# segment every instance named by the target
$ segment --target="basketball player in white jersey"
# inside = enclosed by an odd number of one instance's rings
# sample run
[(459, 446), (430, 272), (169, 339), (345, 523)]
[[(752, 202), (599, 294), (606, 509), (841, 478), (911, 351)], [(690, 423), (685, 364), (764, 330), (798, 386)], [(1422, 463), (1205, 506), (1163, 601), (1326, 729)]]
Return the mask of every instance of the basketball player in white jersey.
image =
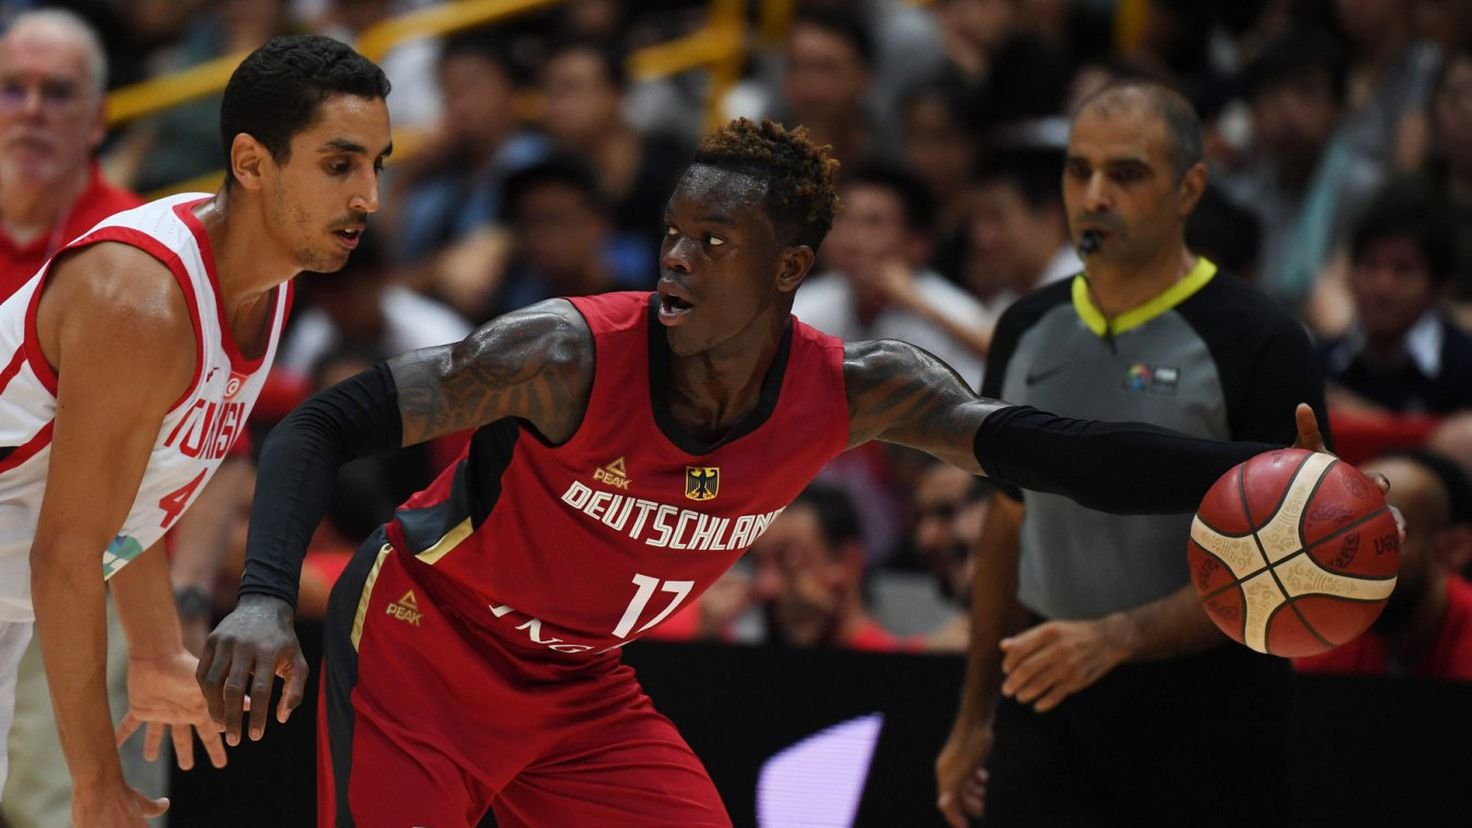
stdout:
[[(104, 581), (109, 579), (131, 650), (130, 707), (122, 731), (148, 723), (150, 744), (156, 747), (168, 727), (180, 754), (192, 753), (190, 727), (195, 728), (218, 766), (225, 754), (194, 677), (197, 660), (184, 649), (160, 540), (203, 488), (242, 429), (269, 369), (290, 302), (289, 281), (302, 270), (332, 272), (342, 267), (378, 202), (379, 174), (391, 146), (383, 71), (342, 44), (322, 37), (277, 38), (250, 55), (231, 77), (222, 102), (221, 125), (229, 172), (220, 193), (174, 196), (111, 217), (69, 244), (0, 307), (0, 735), (9, 727), (16, 664), (33, 628), (40, 640), (60, 737), (73, 780), (73, 825), (140, 828), (168, 805), (134, 792), (121, 777), (104, 683)], [(298, 653), (267, 669), (305, 668)], [(287, 697), (278, 711), (281, 719), (300, 700)]]

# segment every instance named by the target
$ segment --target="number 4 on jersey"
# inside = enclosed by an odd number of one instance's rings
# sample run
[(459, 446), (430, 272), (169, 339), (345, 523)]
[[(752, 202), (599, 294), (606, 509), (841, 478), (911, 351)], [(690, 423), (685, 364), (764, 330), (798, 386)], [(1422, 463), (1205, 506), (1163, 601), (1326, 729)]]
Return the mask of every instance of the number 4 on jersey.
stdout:
[(195, 490), (201, 484), (208, 470), (201, 470), (194, 478), (183, 486), (163, 496), (159, 501), (158, 506), (165, 513), (160, 527), (167, 529), (173, 524), (186, 508)]
[(613, 635), (619, 638), (626, 638), (642, 614), (657, 588), (665, 592), (671, 593), (675, 596), (661, 612), (638, 629), (638, 634), (648, 630), (668, 617), (683, 601), (692, 589), (694, 582), (689, 580), (679, 581), (672, 580), (664, 581), (647, 575), (635, 573), (632, 579), (638, 590), (626, 609), (620, 621), (613, 631)]

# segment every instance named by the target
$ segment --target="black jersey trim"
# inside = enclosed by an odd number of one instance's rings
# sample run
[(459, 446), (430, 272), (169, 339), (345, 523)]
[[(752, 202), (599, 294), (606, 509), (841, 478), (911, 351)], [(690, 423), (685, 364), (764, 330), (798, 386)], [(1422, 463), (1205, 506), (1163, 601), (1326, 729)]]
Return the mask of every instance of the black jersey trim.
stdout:
[(522, 424), (514, 418), (504, 418), (477, 429), (473, 434), (467, 457), (459, 462), (453, 476), (450, 491), (444, 500), (421, 508), (396, 510), (395, 517), (402, 530), (407, 551), (417, 554), (432, 547), (452, 529), (470, 517), (472, 527), (479, 527), (494, 509), (502, 493), (502, 476), (513, 460)]
[(764, 379), (757, 405), (724, 435), (715, 441), (705, 441), (683, 428), (674, 418), (669, 409), (669, 355), (667, 339), (658, 318), (660, 295), (656, 293), (650, 295), (648, 310), (648, 371), (651, 408), (657, 427), (675, 446), (690, 455), (705, 455), (754, 431), (767, 421), (776, 408), (790, 354), (793, 335), (793, 321), (790, 314), (785, 322), (781, 341), (774, 359)]

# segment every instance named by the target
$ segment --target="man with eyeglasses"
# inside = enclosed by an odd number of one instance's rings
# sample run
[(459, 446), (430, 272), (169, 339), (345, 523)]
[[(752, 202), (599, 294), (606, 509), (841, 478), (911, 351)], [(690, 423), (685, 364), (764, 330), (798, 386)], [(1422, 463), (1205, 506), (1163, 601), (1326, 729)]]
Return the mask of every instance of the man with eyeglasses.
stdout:
[(106, 183), (92, 155), (105, 136), (106, 56), (96, 35), (83, 20), (63, 10), (45, 10), (20, 15), (0, 41), (0, 301), (15, 291), (59, 248), (106, 217), (142, 203), (134, 194)]
[[(14, 293), (62, 246), (108, 216), (143, 203), (136, 195), (105, 182), (93, 153), (105, 135), (104, 93), (107, 73), (106, 57), (96, 33), (86, 22), (68, 11), (49, 9), (19, 15), (0, 40), (0, 301)], [(18, 826), (61, 826), (71, 822), (71, 781), (62, 755), (38, 646), (34, 639), (17, 668), (15, 713), (7, 748), (17, 756), (0, 797), (0, 818)], [(144, 761), (141, 735), (119, 751), (126, 777), (151, 796), (161, 796), (167, 787), (168, 766)], [(117, 711), (126, 709), (127, 652), (115, 611), (108, 614), (111, 642), (107, 673), (110, 703)]]

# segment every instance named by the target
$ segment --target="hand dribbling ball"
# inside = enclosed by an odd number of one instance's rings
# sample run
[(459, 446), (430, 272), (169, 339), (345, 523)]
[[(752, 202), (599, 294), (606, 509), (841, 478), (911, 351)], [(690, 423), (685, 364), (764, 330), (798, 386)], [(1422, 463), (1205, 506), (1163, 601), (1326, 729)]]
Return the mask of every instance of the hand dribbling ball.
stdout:
[(1301, 657), (1321, 653), (1353, 640), (1371, 626), (1394, 588), (1400, 558), (1398, 525), (1378, 486), (1354, 467), (1330, 455), (1296, 448), (1263, 453), (1228, 471), (1207, 493), (1193, 522), (1187, 551), (1191, 578), (1208, 615), (1228, 636), (1260, 652), (1286, 657)]

